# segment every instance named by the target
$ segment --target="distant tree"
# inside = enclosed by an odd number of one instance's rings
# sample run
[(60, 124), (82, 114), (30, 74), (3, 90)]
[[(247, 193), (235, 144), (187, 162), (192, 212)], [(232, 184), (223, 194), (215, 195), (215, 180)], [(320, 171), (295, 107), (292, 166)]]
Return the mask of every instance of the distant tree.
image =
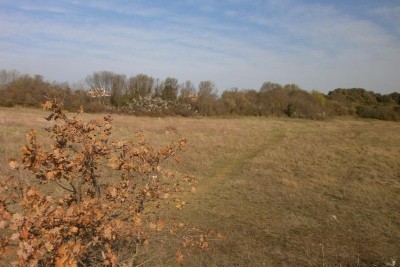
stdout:
[(4, 88), (5, 88), (5, 86), (16, 80), (20, 75), (16, 70), (9, 70), (11, 71), (5, 70), (1, 70), (0, 73), (0, 90)]
[(153, 77), (143, 74), (139, 74), (135, 76), (130, 78), (129, 77), (128, 88), (127, 93), (130, 99), (136, 99), (140, 97), (146, 97), (151, 96), (153, 88), (155, 84), (155, 80)]
[(126, 76), (121, 74), (114, 74), (112, 79), (111, 96), (111, 103), (114, 107), (118, 109), (119, 108), (123, 105), (124, 101), (124, 95), (126, 91), (127, 82), (126, 81)]
[(44, 78), (40, 75), (31, 76), (27, 75), (19, 75), (10, 82), (6, 84), (0, 92), (0, 105), (5, 106), (11, 106), (18, 105), (35, 107), (39, 107), (42, 102), (49, 99), (57, 99), (57, 100), (65, 103), (65, 107), (69, 110), (77, 110), (81, 104), (88, 100), (85, 95), (82, 100), (78, 98), (70, 87), (68, 83), (50, 83), (44, 80)]
[(236, 114), (238, 113), (236, 95), (238, 91), (238, 88), (233, 88), (229, 90), (224, 90), (224, 91), (221, 96), (221, 101), (225, 109), (225, 111), (229, 114)]
[(283, 89), (287, 90), (288, 91), (294, 91), (303, 90), (296, 84), (288, 84), (284, 85)]
[(102, 89), (109, 93), (111, 93), (114, 81), (114, 77), (116, 74), (110, 71), (101, 71), (99, 72), (95, 72), (92, 74), (87, 76), (86, 78), (86, 82), (90, 88), (97, 88)]
[(376, 98), (378, 103), (384, 105), (395, 105), (397, 104), (395, 100), (396, 99), (393, 99), (390, 95), (386, 95), (376, 94)]
[(376, 94), (374, 92), (370, 91), (366, 91), (365, 89), (361, 88), (356, 88), (346, 89), (338, 88), (328, 93), (328, 98), (332, 100), (335, 100), (343, 102), (350, 104), (361, 104), (372, 105), (377, 104)]
[(368, 105), (366, 106), (376, 105), (378, 102), (376, 96), (374, 92), (368, 91), (362, 88), (356, 88), (346, 89), (338, 88), (328, 93), (327, 98), (330, 100), (335, 101), (341, 104), (347, 109), (347, 113), (351, 115), (356, 115), (357, 109), (360, 105)]
[(197, 98), (197, 94), (195, 86), (192, 82), (188, 80), (183, 84), (180, 87), (179, 101), (183, 103), (190, 104), (194, 102)]
[(288, 95), (289, 91), (279, 84), (269, 82), (265, 82), (260, 89), (257, 104), (260, 110), (260, 114), (263, 115), (281, 116), (286, 114), (287, 107), (288, 103)]
[(384, 120), (388, 120), (399, 121), (400, 119), (400, 107), (398, 106), (393, 106), (389, 105), (383, 106), (373, 106), (361, 105), (357, 107), (357, 115), (360, 117), (377, 119)]
[(228, 114), (243, 115), (259, 115), (257, 104), (258, 93), (254, 90), (239, 90), (236, 88), (224, 91), (221, 97), (221, 101), (225, 109)]
[(159, 81), (161, 80), (157, 78), (154, 82), (154, 97), (157, 98), (161, 98), (162, 93), (164, 88), (164, 81)]
[(179, 88), (178, 80), (176, 78), (168, 77), (167, 77), (164, 82), (163, 84), (164, 86), (161, 93), (161, 97), (163, 100), (172, 101), (176, 101), (177, 99)]
[[(98, 72), (94, 72), (93, 74), (87, 76), (85, 81), (90, 88), (94, 88), (103, 90), (107, 93), (112, 95), (110, 101), (114, 107), (119, 108), (123, 103), (123, 97), (126, 93), (127, 87), (127, 83), (126, 76), (122, 74), (116, 74), (110, 71), (102, 71)], [(103, 98), (99, 98), (99, 104), (104, 104), (108, 101), (104, 101)]]
[(317, 90), (313, 90), (311, 93), (311, 94), (320, 106), (326, 106), (326, 104), (327, 100), (325, 95)]
[(325, 117), (324, 106), (324, 101), (323, 94), (318, 92), (314, 91), (314, 94), (311, 94), (306, 91), (295, 85), (288, 85), (290, 86), (284, 85), (288, 93), (288, 102), (286, 114), (291, 117), (317, 119)]
[(260, 89), (260, 92), (264, 92), (276, 90), (282, 89), (282, 85), (268, 81), (269, 82), (264, 82)]
[(388, 95), (393, 99), (396, 104), (397, 102), (397, 105), (400, 105), (400, 93), (396, 92), (394, 92)]
[(212, 81), (201, 81), (199, 84), (198, 89), (197, 106), (198, 110), (201, 115), (214, 115), (215, 113), (215, 108), (217, 97), (217, 95), (215, 85)]

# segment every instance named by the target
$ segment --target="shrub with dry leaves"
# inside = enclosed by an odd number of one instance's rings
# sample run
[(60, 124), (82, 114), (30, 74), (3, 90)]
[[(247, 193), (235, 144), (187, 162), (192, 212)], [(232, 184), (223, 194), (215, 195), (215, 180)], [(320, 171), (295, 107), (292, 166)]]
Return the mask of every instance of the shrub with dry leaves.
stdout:
[[(17, 266), (117, 266), (132, 266), (141, 262), (138, 256), (142, 246), (150, 242), (155, 232), (165, 231), (167, 227), (179, 227), (178, 223), (165, 221), (160, 215), (160, 211), (167, 206), (183, 207), (184, 203), (178, 196), (182, 189), (178, 180), (169, 172), (162, 170), (160, 164), (180, 151), (184, 150), (186, 143), (184, 139), (159, 149), (152, 147), (141, 133), (137, 133), (134, 141), (110, 141), (111, 128), (111, 117), (105, 116), (102, 120), (85, 122), (79, 118), (79, 113), (73, 116), (64, 111), (62, 105), (56, 102), (48, 101), (42, 107), (53, 111), (46, 119), (52, 124), (47, 130), (52, 143), (44, 145), (39, 142), (38, 134), (33, 130), (27, 134), (27, 143), (21, 150), (22, 160), (10, 159), (8, 164), (15, 174), (0, 180), (0, 264), (13, 264)], [(183, 259), (182, 252), (177, 252), (177, 259), (180, 263)], [(167, 233), (173, 233), (175, 229), (168, 229)], [(190, 183), (194, 179), (185, 177)], [(203, 246), (209, 246), (204, 240)]]

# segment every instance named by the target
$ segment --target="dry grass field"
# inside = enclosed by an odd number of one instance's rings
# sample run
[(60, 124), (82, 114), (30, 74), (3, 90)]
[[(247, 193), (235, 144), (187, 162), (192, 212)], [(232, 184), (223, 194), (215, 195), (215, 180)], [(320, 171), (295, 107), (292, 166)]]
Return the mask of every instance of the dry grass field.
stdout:
[[(177, 165), (171, 163), (169, 167), (175, 169), (177, 173), (195, 175), (198, 179), (196, 193), (183, 196), (187, 204), (183, 211), (175, 211), (170, 215), (187, 224), (223, 233), (227, 238), (223, 241), (214, 242), (208, 250), (186, 250), (184, 266), (385, 266), (393, 260), (400, 262), (400, 123), (373, 120), (335, 119), (324, 121), (266, 118), (153, 118), (113, 115), (113, 139), (130, 139), (138, 129), (143, 131), (153, 145), (159, 146), (186, 136), (189, 148), (182, 156), (183, 162)], [(33, 128), (44, 134), (46, 111), (20, 108), (0, 108), (0, 173), (7, 172), (7, 157), (18, 157), (19, 149), (24, 143), (26, 131)], [(160, 244), (155, 252), (158, 256), (150, 265), (175, 265), (173, 254), (170, 259), (162, 257), (169, 248)], [(89, 119), (100, 115), (83, 114)]]

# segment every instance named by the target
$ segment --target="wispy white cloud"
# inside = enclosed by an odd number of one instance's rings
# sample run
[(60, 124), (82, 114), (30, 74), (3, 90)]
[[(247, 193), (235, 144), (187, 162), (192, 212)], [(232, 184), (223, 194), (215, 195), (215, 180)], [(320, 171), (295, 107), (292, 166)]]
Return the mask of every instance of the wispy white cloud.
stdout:
[(165, 15), (166, 11), (165, 9), (156, 7), (146, 7), (142, 5), (138, 4), (134, 1), (129, 1), (115, 4), (115, 2), (102, 0), (87, 0), (83, 1), (73, 0), (68, 1), (73, 4), (78, 6), (89, 7), (95, 9), (123, 14), (132, 15), (137, 15), (145, 17), (153, 17)]
[(55, 13), (62, 14), (69, 13), (69, 11), (68, 10), (64, 8), (47, 6), (34, 5), (30, 3), (31, 4), (24, 4), (19, 6), (20, 9), (28, 11), (37, 11)]
[(385, 17), (383, 18), (392, 19), (400, 20), (400, 6), (391, 7), (387, 6), (379, 6), (381, 7), (377, 7), (370, 10), (370, 13), (379, 15)]

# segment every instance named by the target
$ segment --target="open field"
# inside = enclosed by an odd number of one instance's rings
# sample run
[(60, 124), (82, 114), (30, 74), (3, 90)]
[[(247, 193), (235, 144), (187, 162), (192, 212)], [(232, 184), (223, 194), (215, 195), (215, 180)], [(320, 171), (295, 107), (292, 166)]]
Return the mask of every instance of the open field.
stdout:
[[(188, 150), (182, 155), (183, 163), (169, 166), (179, 173), (196, 175), (198, 181), (195, 194), (183, 196), (187, 204), (184, 210), (176, 213), (178, 219), (186, 223), (222, 233), (227, 237), (225, 241), (216, 243), (209, 249), (201, 251), (192, 250), (185, 252), (185, 265), (192, 266), (383, 266), (392, 259), (400, 261), (400, 123), (372, 120), (338, 119), (323, 121), (265, 118), (160, 118), (139, 118), (131, 116), (113, 115), (113, 139), (130, 139), (137, 130), (143, 130), (152, 144), (158, 146), (183, 137), (188, 138)], [(7, 171), (7, 158), (18, 156), (19, 148), (25, 143), (25, 133), (32, 127), (44, 133), (46, 112), (33, 109), (16, 108), (10, 109), (0, 108), (0, 174)], [(154, 265), (167, 262), (173, 265), (173, 261), (159, 259)], [(87, 118), (95, 118), (101, 115), (83, 114)]]

